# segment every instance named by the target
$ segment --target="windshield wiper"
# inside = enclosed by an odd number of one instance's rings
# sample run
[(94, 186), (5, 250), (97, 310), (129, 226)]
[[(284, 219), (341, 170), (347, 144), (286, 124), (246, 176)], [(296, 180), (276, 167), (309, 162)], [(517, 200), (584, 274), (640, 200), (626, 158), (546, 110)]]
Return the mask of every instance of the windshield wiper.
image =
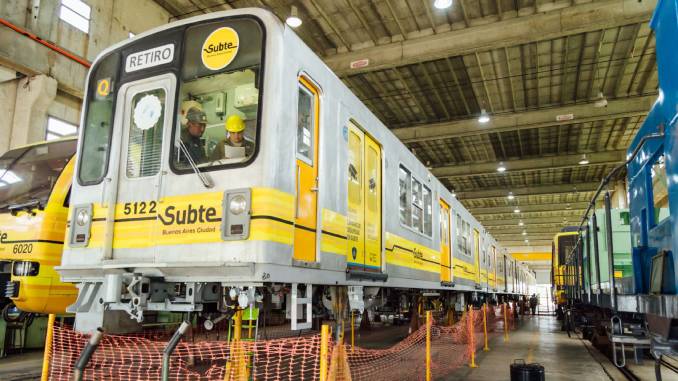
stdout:
[(211, 178), (206, 173), (201, 172), (193, 160), (186, 147), (183, 142), (184, 141), (179, 140), (179, 146), (181, 150), (186, 157), (189, 164), (195, 173), (199, 178), (203, 184), (207, 188), (213, 188), (214, 184)]
[(17, 215), (21, 211), (26, 211), (34, 215), (35, 215), (34, 209), (43, 210), (43, 207), (40, 199), (32, 199), (26, 202), (18, 204), (12, 204), (7, 207), (12, 215)]

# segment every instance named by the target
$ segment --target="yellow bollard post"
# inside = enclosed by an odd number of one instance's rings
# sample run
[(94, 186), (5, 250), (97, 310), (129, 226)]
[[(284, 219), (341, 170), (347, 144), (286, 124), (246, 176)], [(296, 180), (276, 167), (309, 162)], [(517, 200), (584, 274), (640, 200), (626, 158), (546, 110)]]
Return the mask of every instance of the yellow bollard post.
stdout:
[(55, 314), (49, 314), (45, 345), (44, 352), (42, 369), (41, 376), (41, 381), (47, 381), (49, 374), (49, 368), (51, 356), (52, 348), (53, 333), (53, 329), (55, 321)]
[(483, 350), (485, 351), (489, 351), (488, 341), (487, 326), (487, 304), (486, 302), (483, 306), (483, 319), (484, 339), (484, 346)]
[(431, 381), (431, 335), (432, 315), (432, 311), (426, 311), (426, 381)]
[(509, 330), (508, 323), (508, 303), (504, 303), (503, 307), (504, 313), (504, 341), (507, 342), (509, 341), (509, 337), (508, 330)]
[(319, 381), (327, 381), (328, 365), (328, 355), (329, 335), (330, 337), (329, 329), (329, 325), (323, 324), (321, 328), (320, 358), (320, 364), (319, 366), (320, 370)]
[(353, 353), (355, 345), (355, 313), (352, 309), (351, 314), (351, 352)]
[(474, 316), (473, 306), (469, 305), (468, 321), (469, 329), (469, 343), (471, 351), (471, 362), (469, 366), (471, 368), (477, 368), (475, 361), (475, 353), (476, 347), (475, 349), (474, 324)]

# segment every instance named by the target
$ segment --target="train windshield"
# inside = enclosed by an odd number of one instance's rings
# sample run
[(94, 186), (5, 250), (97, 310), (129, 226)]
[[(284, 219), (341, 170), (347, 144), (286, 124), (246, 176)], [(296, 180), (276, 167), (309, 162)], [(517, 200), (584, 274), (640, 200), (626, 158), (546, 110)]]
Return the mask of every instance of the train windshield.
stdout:
[(252, 159), (256, 151), (261, 83), (263, 31), (258, 23), (250, 19), (236, 19), (188, 27), (185, 34), (185, 53), (181, 71), (178, 121), (174, 133), (173, 167), (179, 171), (190, 171), (188, 154), (198, 168), (210, 168), (240, 165)]
[(45, 206), (55, 182), (70, 159), (74, 155), (76, 148), (76, 139), (31, 146), (10, 151), (0, 157), (0, 210), (5, 210), (13, 206), (34, 202), (38, 207)]
[(568, 257), (572, 251), (578, 238), (578, 235), (567, 235), (559, 237), (558, 250), (558, 263), (563, 266), (566, 262)]

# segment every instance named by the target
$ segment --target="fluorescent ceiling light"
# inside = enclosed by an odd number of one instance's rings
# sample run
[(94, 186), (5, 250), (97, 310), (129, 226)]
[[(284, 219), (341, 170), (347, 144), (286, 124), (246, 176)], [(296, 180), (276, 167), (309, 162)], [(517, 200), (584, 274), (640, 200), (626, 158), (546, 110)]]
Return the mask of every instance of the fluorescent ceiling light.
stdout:
[(484, 109), (482, 109), (479, 117), (478, 120), (479, 123), (486, 123), (490, 121), (490, 117), (486, 110)]
[(452, 0), (435, 0), (434, 3), (434, 7), (438, 9), (444, 9), (449, 8), (452, 4)]
[(293, 28), (299, 27), (302, 23), (302, 20), (298, 17), (298, 13), (296, 5), (291, 7), (291, 12), (287, 19), (286, 20), (287, 25), (288, 25)]

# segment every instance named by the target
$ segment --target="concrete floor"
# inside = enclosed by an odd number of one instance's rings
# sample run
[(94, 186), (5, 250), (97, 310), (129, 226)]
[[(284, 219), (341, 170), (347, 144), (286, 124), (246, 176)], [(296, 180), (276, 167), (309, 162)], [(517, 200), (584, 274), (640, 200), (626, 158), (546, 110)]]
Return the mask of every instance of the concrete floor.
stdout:
[(479, 352), (477, 361), (480, 367), (473, 369), (465, 367), (440, 380), (466, 380), (470, 381), (503, 380), (510, 380), (509, 366), (516, 359), (523, 359), (528, 363), (539, 363), (545, 367), (546, 380), (551, 381), (571, 380), (576, 381), (592, 381), (623, 380), (622, 375), (616, 372), (609, 375), (599, 361), (606, 361), (601, 357), (594, 358), (580, 339), (576, 335), (569, 339), (566, 333), (560, 331), (560, 324), (555, 317), (547, 316), (524, 317), (522, 325), (515, 331), (511, 332), (508, 344), (504, 343), (502, 336), (496, 337), (490, 344), (491, 351), (487, 352)]
[(0, 381), (15, 381), (40, 380), (43, 357), (43, 351), (31, 351), (20, 354), (12, 354), (7, 357), (0, 360)]

